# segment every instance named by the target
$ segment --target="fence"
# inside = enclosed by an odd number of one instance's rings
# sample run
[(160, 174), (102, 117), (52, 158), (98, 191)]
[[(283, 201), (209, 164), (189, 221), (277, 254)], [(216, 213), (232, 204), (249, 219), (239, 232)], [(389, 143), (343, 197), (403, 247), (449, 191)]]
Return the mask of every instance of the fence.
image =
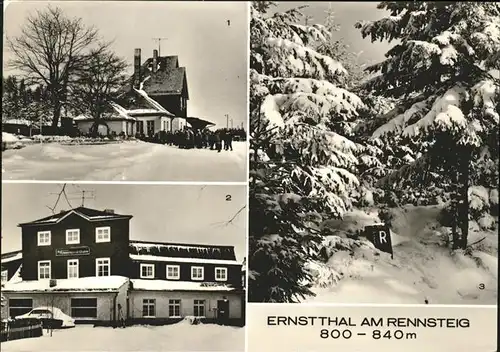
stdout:
[(1, 321), (1, 330), (0, 332), (1, 336), (0, 342), (35, 337), (39, 337), (43, 335), (42, 322), (38, 319), (19, 319), (21, 320)]

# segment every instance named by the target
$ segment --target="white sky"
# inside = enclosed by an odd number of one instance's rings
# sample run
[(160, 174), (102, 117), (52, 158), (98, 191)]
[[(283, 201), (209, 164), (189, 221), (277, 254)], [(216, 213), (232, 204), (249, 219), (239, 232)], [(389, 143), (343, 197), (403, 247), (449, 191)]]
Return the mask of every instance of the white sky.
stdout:
[(326, 12), (330, 5), (335, 14), (336, 23), (340, 26), (340, 30), (333, 34), (333, 39), (338, 39), (343, 38), (345, 42), (349, 45), (352, 52), (358, 53), (362, 52), (359, 57), (360, 63), (374, 63), (382, 61), (387, 50), (396, 43), (378, 42), (371, 43), (370, 37), (363, 39), (360, 30), (354, 27), (355, 23), (359, 21), (370, 21), (377, 20), (390, 15), (388, 11), (376, 9), (379, 2), (328, 2), (279, 2), (276, 7), (271, 8), (271, 12), (283, 11), (302, 6), (307, 4), (307, 8), (300, 10), (304, 15), (313, 17), (309, 21), (310, 24), (316, 23), (325, 24)]
[[(179, 55), (179, 65), (186, 67), (190, 99), (188, 103), (188, 115), (208, 119), (225, 128), (227, 113), (233, 120), (233, 125), (246, 125), (247, 107), (247, 96), (248, 8), (246, 2), (188, 2), (144, 1), (140, 2), (128, 1), (67, 1), (61, 2), (51, 1), (51, 5), (60, 7), (69, 17), (81, 17), (85, 24), (97, 27), (104, 39), (114, 41), (113, 50), (130, 64), (130, 72), (133, 68), (134, 48), (142, 48), (142, 61), (151, 56), (158, 44), (151, 38), (158, 37), (169, 38), (161, 42), (161, 55)], [(46, 1), (24, 1), (10, 3), (4, 11), (4, 36), (17, 36), (20, 32), (27, 14), (48, 6)], [(11, 54), (4, 49), (4, 67)], [(14, 72), (5, 71), (6, 75)]]
[[(246, 252), (246, 235), (247, 211), (246, 207), (230, 224), (226, 224), (246, 203), (247, 194), (246, 186), (136, 185), (68, 184), (66, 188), (72, 207), (81, 206), (81, 190), (94, 191), (95, 199), (86, 201), (84, 206), (96, 209), (114, 209), (116, 213), (132, 215), (130, 233), (130, 238), (134, 240), (224, 245), (235, 246), (237, 260), (243, 260)], [(53, 214), (47, 206), (53, 207), (63, 184), (34, 184), (2, 183), (2, 236), (1, 247), (2, 253), (21, 249), (21, 229), (16, 226), (20, 223), (32, 221)], [(67, 203), (62, 197), (55, 212), (70, 209)], [(231, 195), (231, 201), (226, 201), (226, 195)]]

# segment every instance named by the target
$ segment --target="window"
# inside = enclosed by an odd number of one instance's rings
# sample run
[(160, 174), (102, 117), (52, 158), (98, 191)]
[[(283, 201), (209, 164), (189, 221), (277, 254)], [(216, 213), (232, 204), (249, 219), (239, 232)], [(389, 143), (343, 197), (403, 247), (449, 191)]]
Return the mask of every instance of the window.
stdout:
[(143, 314), (142, 312), (143, 317), (149, 318), (151, 317), (155, 317), (155, 299), (143, 299)]
[(143, 121), (137, 121), (137, 125), (136, 129), (138, 134), (144, 134), (144, 125)]
[(30, 312), (33, 308), (33, 300), (29, 298), (13, 298), (8, 300), (9, 308), (9, 316), (13, 318), (14, 317)]
[(97, 318), (97, 298), (71, 298), (71, 317), (76, 318)]
[(79, 260), (77, 259), (72, 259), (67, 261), (67, 277), (68, 279), (73, 278), (78, 278), (79, 276)]
[(66, 244), (79, 244), (80, 242), (80, 230), (78, 229), (69, 229), (67, 230), (66, 231)]
[(140, 277), (143, 278), (154, 278), (154, 264), (140, 264)]
[(179, 299), (170, 299), (169, 302), (169, 317), (181, 317), (180, 310), (181, 300)]
[(51, 232), (49, 231), (39, 231), (37, 234), (38, 242), (38, 246), (50, 246), (51, 244)]
[(193, 266), (192, 268), (191, 266), (191, 279), (194, 280), (203, 280), (204, 278), (204, 268), (202, 267), (197, 267)]
[(205, 315), (205, 300), (194, 300), (194, 316), (199, 317), (204, 317)]
[(100, 227), (96, 228), (96, 243), (106, 242), (110, 242), (110, 227)]
[(227, 281), (227, 268), (216, 267), (215, 270), (215, 280), (218, 281)]
[(97, 258), (96, 261), (96, 276), (110, 276), (110, 258)]
[(154, 134), (154, 122), (153, 120), (149, 120), (145, 123), (147, 123), (147, 135), (149, 136), (153, 136)]
[(38, 278), (39, 280), (44, 279), (50, 279), (51, 277), (51, 261), (49, 260), (45, 260), (47, 261), (39, 261), (38, 264)]
[(8, 280), (8, 270), (2, 270), (1, 273), (1, 282), (2, 284), (7, 282)]
[(175, 280), (179, 280), (180, 278), (180, 267), (177, 265), (167, 265), (166, 267), (167, 279)]

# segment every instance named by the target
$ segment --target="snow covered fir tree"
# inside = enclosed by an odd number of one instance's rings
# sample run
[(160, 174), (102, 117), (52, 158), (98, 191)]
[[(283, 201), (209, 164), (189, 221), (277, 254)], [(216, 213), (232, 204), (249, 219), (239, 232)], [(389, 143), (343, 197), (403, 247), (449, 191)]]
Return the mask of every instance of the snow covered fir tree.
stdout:
[(317, 51), (319, 45), (329, 42), (331, 34), (325, 26), (319, 25), (308, 26), (299, 24), (302, 14), (296, 9), (268, 16), (259, 8), (252, 6), (251, 32), (250, 105), (252, 130), (251, 134), (250, 217), (250, 244), (249, 299), (253, 301), (276, 302), (294, 302), (310, 294), (311, 276), (306, 267), (308, 260), (313, 258), (319, 249), (322, 239), (319, 226), (325, 217), (341, 217), (351, 204), (351, 190), (359, 183), (354, 173), (358, 146), (343, 135), (349, 128), (350, 123), (358, 118), (364, 107), (359, 97), (343, 88), (347, 72), (339, 62)]
[[(365, 74), (361, 74), (348, 45), (335, 40), (333, 12), (328, 11), (325, 26), (304, 21), (305, 6), (283, 12), (282, 7), (266, 1), (251, 6), (250, 117), (251, 121), (249, 287), (249, 300), (255, 302), (306, 302), (470, 304), (495, 304), (497, 296), (498, 236), (498, 140), (500, 84), (500, 5), (493, 3), (469, 3), (383, 2), (376, 7), (387, 15), (378, 20), (363, 23), (362, 18), (351, 19), (361, 37), (390, 43), (384, 59), (367, 67)], [(377, 249), (365, 228), (378, 223), (389, 227), (394, 257)]]

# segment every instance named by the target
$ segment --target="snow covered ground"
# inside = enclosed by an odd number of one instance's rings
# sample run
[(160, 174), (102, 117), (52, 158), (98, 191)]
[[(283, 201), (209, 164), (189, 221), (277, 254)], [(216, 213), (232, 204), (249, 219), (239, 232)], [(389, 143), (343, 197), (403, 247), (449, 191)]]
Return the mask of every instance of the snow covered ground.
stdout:
[(234, 151), (223, 151), (219, 153), (213, 150), (201, 149), (179, 149), (175, 147), (136, 141), (126, 141), (122, 143), (95, 145), (70, 145), (59, 143), (33, 144), (17, 150), (8, 150), (2, 153), (2, 175), (5, 180), (72, 180), (129, 181), (216, 181), (242, 182), (246, 181), (247, 155), (246, 142), (233, 142)]
[(52, 338), (47, 334), (41, 337), (2, 342), (2, 352), (51, 352), (62, 351), (66, 352), (77, 351), (81, 352), (100, 351), (146, 351), (150, 352), (159, 351), (244, 351), (245, 345), (245, 333), (244, 328), (233, 327), (210, 324), (191, 325), (186, 320), (176, 324), (164, 326), (134, 326), (121, 329), (115, 329), (108, 327), (93, 327), (89, 325), (78, 325), (74, 328), (61, 330), (54, 330)]
[[(452, 252), (443, 244), (443, 229), (436, 220), (440, 210), (438, 206), (419, 207), (409, 206), (398, 210), (392, 224), (392, 235), (394, 259), (387, 253), (379, 252), (366, 240), (361, 247), (355, 248), (352, 253), (346, 250), (336, 251), (326, 264), (312, 262), (311, 267), (318, 275), (318, 280), (313, 290), (318, 296), (307, 299), (307, 303), (331, 302), (340, 303), (420, 304), (424, 304), (426, 300), (430, 304), (478, 304), (493, 305), (497, 303), (498, 237), (496, 230), (487, 231), (479, 229), (475, 222), (470, 222), (469, 244), (484, 239), (467, 255), (461, 251)], [(352, 216), (344, 223), (345, 227), (373, 223), (381, 221), (373, 213), (365, 216)], [(354, 218), (358, 224), (353, 224)]]

